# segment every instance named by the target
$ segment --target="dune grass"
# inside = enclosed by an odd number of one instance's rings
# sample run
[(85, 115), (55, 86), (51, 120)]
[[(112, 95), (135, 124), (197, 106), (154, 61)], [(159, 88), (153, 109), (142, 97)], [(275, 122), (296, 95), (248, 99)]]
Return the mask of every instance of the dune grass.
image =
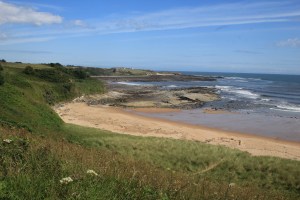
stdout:
[[(75, 97), (84, 94), (98, 93), (104, 91), (102, 83), (96, 80), (87, 78), (79, 79), (70, 74), (55, 68), (45, 68), (45, 70), (54, 70), (51, 76), (28, 75), (23, 72), (24, 68), (6, 63), (3, 72), (5, 82), (0, 88), (0, 199), (296, 199), (300, 197), (300, 162), (272, 157), (253, 157), (246, 153), (220, 146), (209, 145), (198, 142), (148, 137), (138, 137), (118, 134), (91, 128), (82, 127), (63, 123), (51, 107), (54, 103), (70, 100)], [(53, 82), (57, 75), (67, 77), (68, 82)], [(67, 184), (60, 184), (61, 179), (69, 176), (73, 181)], [(94, 170), (99, 176), (94, 176), (86, 173), (89, 169)], [(32, 66), (39, 70), (43, 70), (43, 66)]]
[[(0, 180), (0, 199), (119, 199), (236, 199), (297, 199), (297, 193), (290, 191), (278, 189), (260, 187), (256, 184), (246, 185), (237, 182), (233, 182), (233, 179), (224, 180), (222, 176), (227, 173), (225, 168), (220, 178), (213, 178), (208, 171), (201, 173), (184, 172), (184, 170), (180, 170), (176, 171), (172, 169), (161, 167), (141, 159), (136, 159), (105, 148), (92, 148), (68, 142), (62, 137), (51, 138), (33, 135), (23, 130), (19, 130), (2, 127), (0, 130), (1, 134), (0, 151), (1, 155), (0, 164), (1, 169)], [(60, 180), (67, 177), (71, 177), (72, 182), (65, 184), (60, 183)], [(87, 174), (87, 170), (94, 170), (98, 175)], [(8, 139), (12, 140), (8, 143), (4, 141)], [(169, 142), (176, 142), (172, 140)]]
[(252, 156), (248, 153), (221, 146), (214, 146), (199, 142), (150, 137), (141, 137), (116, 134), (91, 128), (87, 128), (69, 124), (64, 127), (66, 134), (66, 138), (70, 141), (90, 147), (96, 147), (100, 149), (107, 149), (135, 159), (148, 162), (159, 167), (192, 175), (198, 174), (214, 181), (219, 181), (223, 182), (230, 181), (246, 187), (251, 187), (253, 184), (261, 188), (268, 190), (278, 190), (300, 194), (300, 162), (296, 161), (272, 157), (256, 157)]

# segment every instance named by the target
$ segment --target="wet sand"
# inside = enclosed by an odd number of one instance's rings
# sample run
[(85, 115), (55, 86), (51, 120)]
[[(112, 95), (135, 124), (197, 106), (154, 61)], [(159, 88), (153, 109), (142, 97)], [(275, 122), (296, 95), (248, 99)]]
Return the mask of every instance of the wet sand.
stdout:
[(300, 160), (300, 143), (277, 140), (270, 138), (244, 134), (236, 132), (227, 131), (179, 122), (170, 121), (165, 119), (161, 119), (142, 116), (139, 115), (121, 108), (96, 105), (98, 106), (89, 106), (85, 103), (73, 103), (63, 104), (55, 107), (54, 109), (65, 122), (79, 125), (107, 130), (122, 134), (127, 134), (139, 136), (150, 136), (199, 141), (215, 145), (221, 145), (242, 150), (257, 156), (273, 156), (291, 159)]
[(181, 111), (180, 109), (166, 108), (131, 108), (128, 110), (137, 112), (150, 113), (177, 113)]
[(256, 135), (264, 137), (290, 141), (300, 143), (300, 122), (299, 118), (279, 116), (277, 116), (270, 112), (258, 113), (252, 113), (240, 111), (228, 111), (221, 109), (216, 110), (211, 108), (204, 108), (188, 110), (181, 110), (176, 113), (170, 113), (164, 112), (158, 113), (142, 111), (136, 111), (137, 114), (142, 115), (147, 117), (151, 117), (165, 119), (177, 122), (181, 122), (194, 125), (197, 125), (219, 129), (227, 131), (231, 131), (246, 134)]

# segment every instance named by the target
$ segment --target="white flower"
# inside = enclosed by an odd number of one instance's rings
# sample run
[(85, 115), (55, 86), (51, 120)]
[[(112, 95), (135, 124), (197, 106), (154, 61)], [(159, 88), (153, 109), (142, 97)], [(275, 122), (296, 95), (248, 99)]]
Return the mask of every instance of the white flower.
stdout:
[(87, 174), (94, 175), (94, 176), (98, 176), (98, 174), (93, 170), (87, 170)]
[(10, 139), (4, 139), (3, 142), (8, 143), (8, 144), (12, 142), (12, 140)]
[(231, 183), (230, 182), (229, 187), (233, 187), (237, 184), (234, 183)]
[(73, 180), (71, 177), (64, 177), (66, 178), (62, 178), (60, 181), (61, 184), (67, 184), (74, 181)]

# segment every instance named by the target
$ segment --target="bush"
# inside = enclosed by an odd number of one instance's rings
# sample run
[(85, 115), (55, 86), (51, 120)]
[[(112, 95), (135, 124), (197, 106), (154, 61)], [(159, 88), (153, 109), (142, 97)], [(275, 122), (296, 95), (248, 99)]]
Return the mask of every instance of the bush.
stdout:
[(3, 71), (4, 69), (2, 65), (0, 63), (0, 71)]
[(5, 81), (3, 76), (4, 75), (0, 74), (0, 85), (3, 85)]
[(78, 68), (73, 71), (75, 77), (80, 79), (84, 79), (88, 77), (88, 76), (87, 72), (80, 68)]
[(44, 92), (43, 96), (46, 102), (50, 105), (54, 105), (54, 104), (56, 100), (55, 94), (54, 93), (51, 89), (45, 88), (45, 92)]
[(59, 70), (53, 69), (42, 69), (40, 70), (35, 70), (35, 75), (40, 78), (46, 81), (60, 83), (70, 82), (69, 81), (70, 78), (69, 75)]
[(59, 63), (49, 63), (49, 66), (55, 68), (63, 68), (63, 65)]
[(65, 92), (68, 93), (69, 93), (73, 90), (74, 86), (72, 83), (64, 83), (63, 86)]
[(28, 75), (33, 75), (34, 73), (34, 69), (30, 66), (26, 66), (23, 72)]

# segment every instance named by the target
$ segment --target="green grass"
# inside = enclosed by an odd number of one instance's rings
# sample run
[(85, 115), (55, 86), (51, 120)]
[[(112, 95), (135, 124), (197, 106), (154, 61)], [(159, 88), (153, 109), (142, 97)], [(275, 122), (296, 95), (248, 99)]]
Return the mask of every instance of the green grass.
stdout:
[(91, 75), (94, 76), (123, 76), (121, 75), (128, 76), (132, 75), (135, 76), (139, 76), (152, 75), (156, 74), (156, 72), (149, 70), (138, 69), (124, 68), (95, 68), (89, 67), (84, 69)]
[(2, 72), (5, 78), (5, 83), (0, 88), (0, 92), (1, 96), (0, 101), (0, 121), (14, 124), (22, 127), (26, 127), (30, 130), (36, 132), (41, 132), (45, 133), (59, 130), (63, 123), (61, 119), (57, 115), (51, 108), (50, 106), (58, 102), (70, 100), (78, 96), (85, 94), (89, 94), (103, 92), (103, 86), (101, 82), (93, 79), (85, 79), (83, 80), (72, 77), (68, 74), (63, 73), (53, 69), (41, 69), (39, 65), (33, 65), (31, 66), (40, 70), (52, 70), (56, 74), (60, 74), (62, 76), (68, 77), (68, 82), (50, 82), (37, 76), (27, 75), (23, 73), (23, 69), (19, 68), (15, 68), (15, 63), (12, 67), (6, 63), (4, 66), (4, 71)]
[[(0, 162), (1, 175), (0, 184), (0, 199), (120, 199), (124, 198), (131, 199), (151, 199), (151, 197), (158, 199), (159, 193), (149, 186), (140, 186), (134, 181), (129, 182), (125, 179), (121, 179), (111, 175), (112, 171), (106, 174), (100, 171), (98, 176), (90, 175), (86, 173), (89, 168), (86, 164), (93, 165), (90, 161), (77, 164), (74, 163), (86, 158), (82, 157), (90, 151), (67, 143), (54, 141), (51, 139), (42, 139), (37, 137), (27, 136), (25, 131), (21, 134), (7, 129), (0, 129), (2, 133), (6, 131), (1, 137), (0, 148), (1, 157)], [(66, 184), (61, 184), (60, 180), (65, 177), (70, 177), (71, 175), (73, 182)], [(97, 156), (104, 156), (107, 158), (112, 156), (107, 152), (97, 152)], [(1, 140), (5, 138), (10, 138), (12, 142), (8, 143)], [(71, 154), (77, 153), (76, 157)], [(62, 150), (62, 146), (67, 149)]]
[(274, 190), (280, 190), (297, 194), (300, 192), (300, 162), (272, 157), (253, 157), (248, 153), (235, 150), (221, 146), (214, 146), (198, 142), (187, 141), (150, 137), (145, 138), (141, 137), (122, 135), (112, 133), (91, 128), (86, 128), (73, 125), (66, 125), (65, 128), (69, 141), (75, 142), (87, 146), (111, 150), (132, 158), (148, 162), (156, 166), (166, 169), (192, 174), (199, 174), (213, 180), (225, 182), (229, 180), (244, 186), (250, 186), (254, 184), (262, 188)]
[[(215, 180), (208, 174), (195, 173), (175, 171), (163, 168), (140, 159), (136, 159), (105, 148), (91, 148), (68, 142), (61, 137), (41, 137), (30, 134), (23, 130), (16, 130), (5, 128), (0, 128), (0, 159), (0, 199), (221, 199), (297, 199), (299, 195), (291, 191), (271, 188), (267, 189), (263, 187), (253, 184), (249, 185), (244, 185), (237, 182), (235, 186), (229, 187), (234, 179), (223, 180), (222, 178)], [(73, 182), (66, 184), (61, 184), (60, 180), (65, 177), (71, 177)], [(99, 176), (91, 176), (86, 173), (89, 168), (97, 172)], [(3, 141), (3, 139), (12, 139), (9, 144)]]
[[(253, 157), (247, 153), (220, 146), (213, 146), (198, 142), (148, 137), (138, 137), (118, 134), (96, 129), (65, 124), (51, 108), (53, 104), (71, 99), (84, 94), (100, 93), (104, 91), (103, 84), (97, 80), (88, 78), (84, 79), (76, 78), (70, 69), (50, 68), (46, 65), (36, 65), (30, 64), (34, 69), (43, 70), (54, 70), (49, 74), (38, 71), (31, 75), (24, 74), (23, 69), (29, 64), (8, 63), (2, 64), (5, 82), (0, 88), (0, 199), (300, 199), (300, 162), (272, 157)], [(60, 184), (61, 178), (71, 176), (74, 182), (66, 185)], [(100, 176), (92, 177), (85, 173), (89, 169), (95, 170)], [(61, 82), (53, 81), (62, 76), (66, 78)], [(2, 139), (12, 139), (12, 143), (5, 143)], [(229, 183), (235, 183), (235, 187), (229, 187)]]
[(19, 63), (5, 62), (1, 62), (1, 65), (4, 67), (15, 68), (19, 69), (23, 69), (27, 66), (30, 66), (34, 68), (35, 69), (50, 69), (52, 68), (48, 65), (44, 64), (39, 64), (23, 63)]

